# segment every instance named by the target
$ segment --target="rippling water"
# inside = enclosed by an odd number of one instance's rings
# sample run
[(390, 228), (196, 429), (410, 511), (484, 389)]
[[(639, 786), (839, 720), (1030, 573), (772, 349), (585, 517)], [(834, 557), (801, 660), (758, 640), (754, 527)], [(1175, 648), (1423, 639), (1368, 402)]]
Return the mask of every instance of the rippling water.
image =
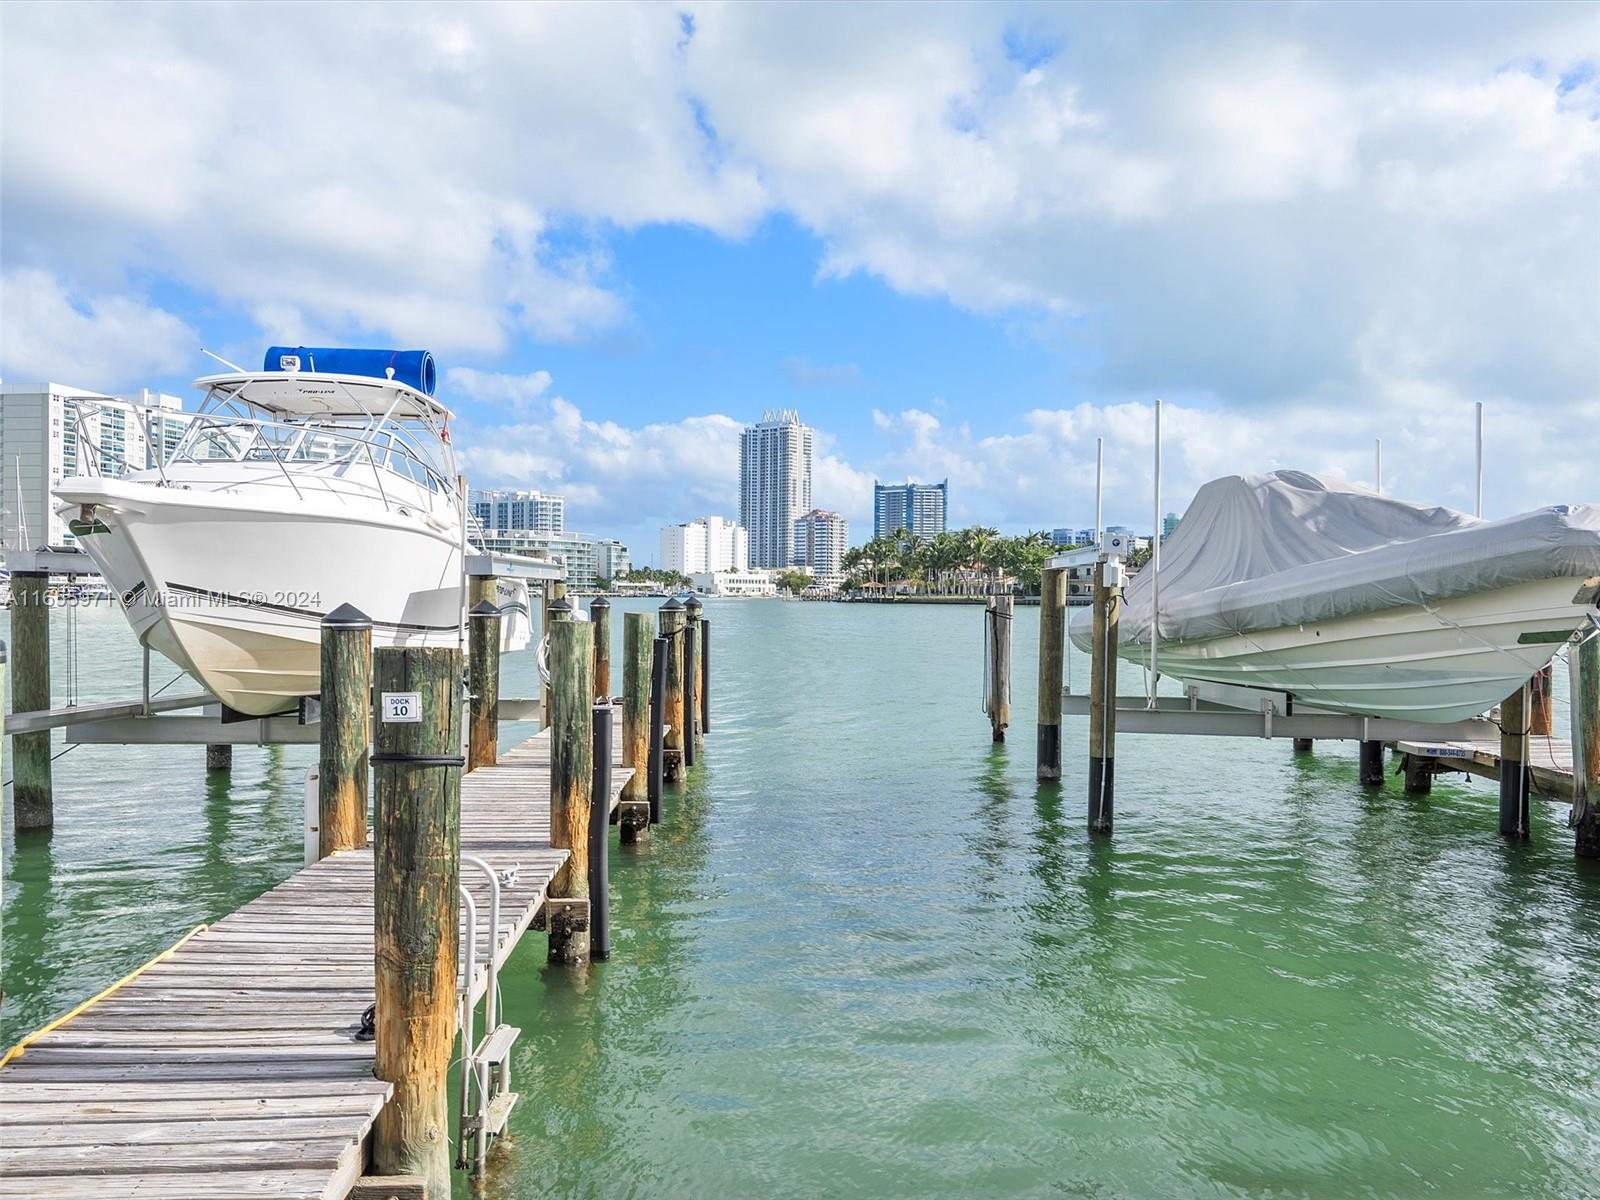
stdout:
[[(509, 1019), (523, 1028), (513, 1075), (523, 1099), (488, 1189), (490, 1196), (1594, 1196), (1600, 1158), (1600, 871), (1573, 863), (1563, 806), (1538, 806), (1531, 844), (1502, 842), (1489, 785), (1440, 781), (1427, 799), (1359, 788), (1352, 746), (1297, 759), (1283, 741), (1120, 738), (1116, 840), (1092, 845), (1084, 834), (1083, 722), (1067, 721), (1067, 777), (1058, 789), (1032, 781), (1036, 609), (1018, 610), (1014, 745), (992, 749), (979, 707), (979, 610), (712, 602), (716, 704), (707, 755), (645, 848), (613, 852), (613, 959), (582, 975), (546, 970), (534, 936), (501, 976)], [(200, 751), (81, 749), (58, 763), (58, 830), (7, 852), (5, 1037), (10, 1040), (165, 945), (184, 928), (234, 907), (298, 865), (304, 751), (237, 751), (232, 784), (206, 785)], [(137, 661), (110, 614), (81, 619), (91, 640), (134, 687)], [(520, 659), (504, 691), (527, 693)]]

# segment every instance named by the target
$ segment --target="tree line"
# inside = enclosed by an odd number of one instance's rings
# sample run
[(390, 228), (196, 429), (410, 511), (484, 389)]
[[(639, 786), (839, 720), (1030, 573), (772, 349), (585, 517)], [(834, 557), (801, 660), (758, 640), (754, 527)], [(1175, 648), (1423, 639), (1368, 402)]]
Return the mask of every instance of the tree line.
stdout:
[(875, 584), (886, 586), (909, 584), (916, 593), (937, 595), (957, 595), (978, 592), (992, 585), (1011, 582), (1030, 592), (1038, 591), (1044, 565), (1060, 550), (1045, 531), (1031, 531), (1023, 535), (1003, 536), (993, 527), (975, 526), (941, 533), (929, 539), (918, 539), (903, 528), (845, 552), (842, 565), (847, 577), (841, 590), (851, 591)]

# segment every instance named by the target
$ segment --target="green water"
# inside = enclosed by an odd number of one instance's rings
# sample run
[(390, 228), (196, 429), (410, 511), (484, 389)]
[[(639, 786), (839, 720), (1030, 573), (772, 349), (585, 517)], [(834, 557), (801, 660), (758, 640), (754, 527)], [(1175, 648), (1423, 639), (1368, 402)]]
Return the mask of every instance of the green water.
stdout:
[[(979, 610), (782, 604), (713, 601), (715, 712), (706, 758), (640, 852), (613, 850), (613, 959), (582, 974), (546, 970), (535, 934), (501, 976), (508, 1019), (524, 1029), (513, 1070), (523, 1100), (487, 1191), (492, 1196), (1590, 1196), (1600, 1188), (1600, 872), (1573, 863), (1563, 807), (1538, 805), (1530, 844), (1502, 842), (1488, 785), (1440, 781), (1428, 799), (1358, 787), (1352, 746), (1296, 759), (1285, 742), (1120, 738), (1116, 840), (1092, 845), (1084, 834), (1083, 724), (1069, 720), (1067, 778), (1058, 790), (1031, 779), (1035, 609), (1018, 610), (1014, 745), (992, 749), (978, 705)], [(84, 748), (59, 761), (55, 836), (7, 846), (5, 1039), (45, 1020), (199, 922), (234, 907), (299, 864), (303, 751), (237, 751), (232, 783), (207, 787), (200, 752)], [(80, 645), (89, 645), (132, 686), (138, 667), (113, 613), (80, 617)]]

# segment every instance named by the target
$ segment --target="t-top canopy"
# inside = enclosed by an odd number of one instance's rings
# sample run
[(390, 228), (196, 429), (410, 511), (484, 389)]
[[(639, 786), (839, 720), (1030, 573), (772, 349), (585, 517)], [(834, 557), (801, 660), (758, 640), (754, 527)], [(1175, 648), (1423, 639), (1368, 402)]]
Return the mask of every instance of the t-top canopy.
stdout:
[(266, 411), (289, 416), (339, 418), (388, 416), (397, 420), (448, 420), (453, 414), (442, 403), (399, 381), (362, 375), (277, 371), (257, 373), (231, 373), (197, 378), (194, 386), (208, 393), (254, 405)]
[(435, 364), (430, 352), (423, 350), (408, 350), (272, 346), (265, 352), (263, 370), (270, 372), (307, 372), (367, 376), (380, 379), (392, 379), (431, 397), (436, 387)]

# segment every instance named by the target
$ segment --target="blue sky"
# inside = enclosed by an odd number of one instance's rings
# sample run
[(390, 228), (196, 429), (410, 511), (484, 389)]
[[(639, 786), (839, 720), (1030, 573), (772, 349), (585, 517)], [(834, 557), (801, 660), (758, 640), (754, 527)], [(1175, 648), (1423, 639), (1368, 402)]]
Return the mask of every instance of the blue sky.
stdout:
[(1600, 418), (1600, 205), (1600, 8), (1582, 5), (757, 5), (63, 6), (19, 2), (1, 9), (0, 375), (121, 391), (147, 386), (177, 391), (208, 368), (199, 346), (251, 363), (270, 342), (425, 346), (436, 352), (473, 482), (544, 487), (568, 494), (571, 526), (628, 540), (641, 562), (654, 558), (659, 524), (737, 508), (737, 429), (769, 407), (796, 407), (821, 436), (815, 495), (869, 537), (872, 478), (951, 479), (953, 519), (1015, 530), (1088, 520), (1096, 437), (1107, 441), (1109, 519), (1149, 526), (1152, 401), (1167, 403), (1167, 508), (1216, 475), (1292, 466), (1367, 482), (1381, 436), (1389, 490), (1458, 507), (1470, 504), (1472, 405), (1489, 408), (1488, 516), (1592, 495), (1592, 465), (1570, 434)]

